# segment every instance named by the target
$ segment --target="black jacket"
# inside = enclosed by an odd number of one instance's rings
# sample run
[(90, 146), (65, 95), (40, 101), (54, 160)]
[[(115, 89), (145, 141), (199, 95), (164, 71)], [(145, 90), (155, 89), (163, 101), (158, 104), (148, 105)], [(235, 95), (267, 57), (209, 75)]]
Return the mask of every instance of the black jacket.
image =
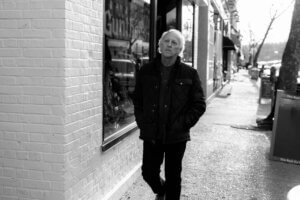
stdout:
[[(164, 107), (166, 113), (159, 113), (160, 87), (161, 76), (160, 73), (160, 56), (157, 59), (143, 66), (137, 74), (134, 97), (134, 111), (137, 124), (140, 129), (140, 138), (144, 140), (153, 141), (160, 139), (162, 143), (173, 143), (190, 140), (190, 128), (194, 126), (206, 110), (205, 98), (199, 77), (197, 71), (193, 68), (181, 62), (179, 57), (171, 70), (167, 90), (165, 93), (165, 99), (166, 99)], [(167, 116), (163, 120), (161, 116)]]

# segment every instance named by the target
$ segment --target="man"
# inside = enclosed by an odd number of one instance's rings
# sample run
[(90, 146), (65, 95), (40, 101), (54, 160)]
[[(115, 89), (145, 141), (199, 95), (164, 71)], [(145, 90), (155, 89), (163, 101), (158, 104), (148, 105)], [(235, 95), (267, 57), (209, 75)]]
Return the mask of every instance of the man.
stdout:
[[(181, 178), (182, 162), (187, 142), (190, 138), (189, 129), (194, 126), (205, 111), (206, 105), (204, 96), (199, 77), (196, 70), (181, 62), (179, 55), (182, 55), (184, 48), (185, 41), (183, 36), (179, 30), (172, 29), (163, 33), (159, 42), (159, 51), (160, 55), (153, 61), (143, 66), (138, 73), (136, 82), (134, 100), (135, 115), (137, 124), (140, 129), (140, 138), (144, 140), (143, 147), (143, 152), (142, 175), (144, 179), (149, 185), (156, 195), (156, 199), (179, 200), (181, 191)], [(160, 176), (160, 167), (165, 157), (165, 182)]]

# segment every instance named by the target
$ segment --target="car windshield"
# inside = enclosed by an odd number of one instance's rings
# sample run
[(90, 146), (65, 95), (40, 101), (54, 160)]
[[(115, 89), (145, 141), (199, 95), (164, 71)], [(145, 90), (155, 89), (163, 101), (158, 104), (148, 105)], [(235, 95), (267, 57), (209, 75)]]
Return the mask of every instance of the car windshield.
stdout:
[(134, 73), (135, 69), (133, 68), (135, 67), (133, 63), (125, 61), (124, 62), (120, 61), (113, 61), (112, 64), (113, 68), (116, 73), (127, 74)]

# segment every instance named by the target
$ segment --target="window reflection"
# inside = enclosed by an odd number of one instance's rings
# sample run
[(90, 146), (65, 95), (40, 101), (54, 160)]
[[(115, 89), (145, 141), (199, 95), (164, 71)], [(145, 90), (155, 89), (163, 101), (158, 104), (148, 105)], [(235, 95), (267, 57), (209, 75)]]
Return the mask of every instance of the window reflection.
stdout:
[(176, 23), (177, 25), (176, 20), (176, 7), (174, 8), (168, 12), (167, 11), (166, 18), (167, 30), (170, 29), (175, 29), (176, 27)]
[(188, 64), (191, 65), (192, 65), (193, 61), (193, 32), (194, 12), (194, 5), (188, 0), (183, 0), (182, 7), (182, 32), (184, 36), (186, 41), (184, 53), (183, 57), (183, 61)]
[(144, 63), (148, 62), (149, 58), (150, 16), (150, 5), (148, 0), (106, 0), (105, 5), (105, 49), (104, 56), (105, 60), (104, 64), (103, 95), (103, 116), (104, 140), (115, 133), (119, 130), (134, 122), (134, 118), (132, 96), (135, 83), (136, 73)]

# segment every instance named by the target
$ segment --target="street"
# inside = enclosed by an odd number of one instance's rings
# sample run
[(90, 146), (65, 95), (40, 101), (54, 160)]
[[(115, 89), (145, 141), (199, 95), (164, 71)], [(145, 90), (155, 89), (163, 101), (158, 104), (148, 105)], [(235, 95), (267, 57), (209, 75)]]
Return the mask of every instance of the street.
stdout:
[[(288, 191), (293, 187), (300, 184), (300, 166), (298, 165), (275, 161), (271, 161), (269, 158), (272, 131), (252, 129), (256, 124), (256, 119), (266, 116), (270, 109), (270, 101), (264, 101), (260, 104), (258, 103), (259, 91), (259, 81), (251, 80), (246, 70), (241, 70), (233, 76), (229, 85), (224, 87), (226, 91), (222, 91), (208, 104), (207, 111), (197, 124), (191, 131), (192, 140), (188, 144), (183, 163), (181, 200), (188, 200), (285, 200)], [(137, 180), (123, 196), (120, 200), (151, 200), (156, 197), (140, 176)]]

